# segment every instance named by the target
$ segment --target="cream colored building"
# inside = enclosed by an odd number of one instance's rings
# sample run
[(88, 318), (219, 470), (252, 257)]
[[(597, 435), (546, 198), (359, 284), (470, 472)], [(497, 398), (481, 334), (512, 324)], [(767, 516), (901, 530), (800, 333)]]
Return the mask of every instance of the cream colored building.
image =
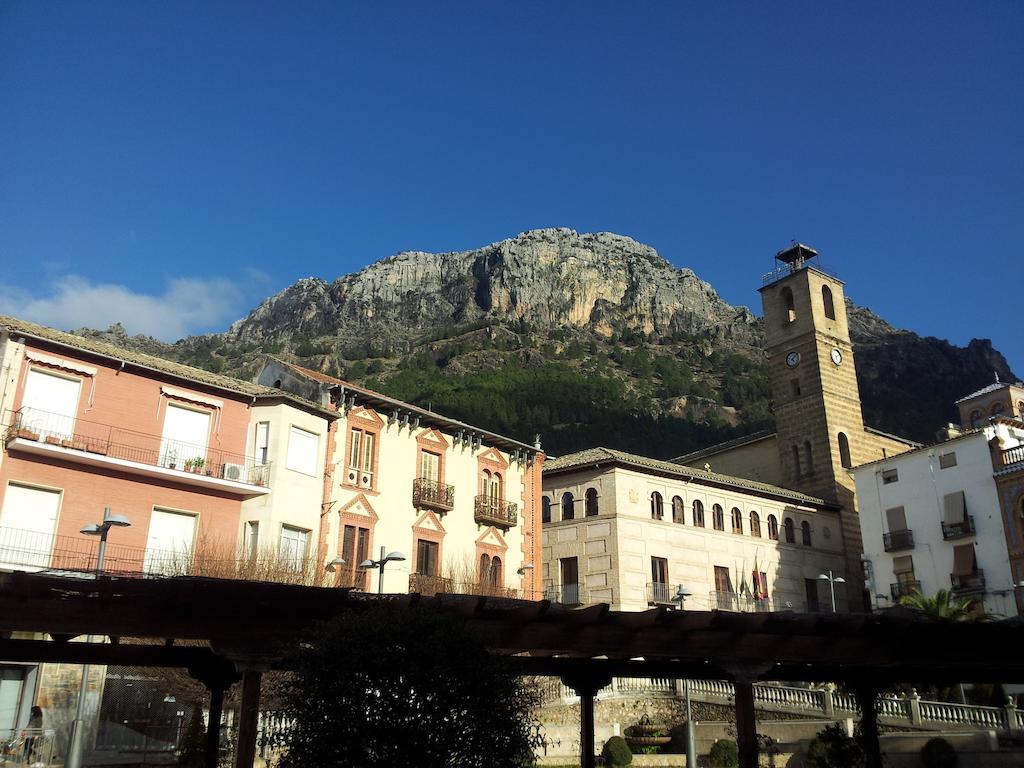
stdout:
[[(297, 395), (334, 411), (338, 418), (317, 428), (312, 422), (292, 423), (283, 415), (268, 419), (279, 437), (312, 445), (310, 435), (317, 433), (317, 454), (326, 456), (326, 470), (320, 476), (322, 493), (315, 506), (311, 503), (316, 495), (314, 476), (289, 478), (304, 501), (304, 529), (315, 535), (319, 562), (346, 561), (337, 574), (339, 583), (388, 592), (483, 592), (532, 597), (539, 593), (536, 583), (540, 562), (540, 474), (545, 455), (536, 447), (506, 438), (308, 369), (271, 358), (257, 378), (259, 383)], [(398, 551), (406, 559), (387, 563), (383, 570), (362, 570), (358, 563)], [(271, 520), (278, 505), (271, 500)]]
[[(672, 605), (680, 587), (689, 594), (684, 606), (700, 610), (832, 610), (829, 586), (820, 574), (841, 575), (844, 562), (843, 530), (837, 506), (792, 490), (598, 447), (548, 461), (544, 473), (544, 586), (548, 598), (568, 604), (607, 602), (615, 610), (643, 610), (654, 605)], [(845, 593), (837, 589), (836, 609), (846, 610)]]
[(993, 383), (956, 401), (956, 405), (960, 415), (960, 423), (965, 426), (977, 427), (984, 426), (990, 418), (998, 417), (1024, 419), (1024, 383), (1020, 382), (1010, 383), (1000, 382), (997, 374)]

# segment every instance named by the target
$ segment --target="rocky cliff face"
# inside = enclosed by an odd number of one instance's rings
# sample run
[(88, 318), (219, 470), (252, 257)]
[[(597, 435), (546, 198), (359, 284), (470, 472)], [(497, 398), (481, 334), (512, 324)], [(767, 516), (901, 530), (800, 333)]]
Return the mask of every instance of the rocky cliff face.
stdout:
[[(744, 307), (731, 307), (690, 270), (675, 268), (650, 247), (611, 233), (579, 234), (569, 229), (543, 229), (469, 251), (436, 254), (404, 252), (329, 283), (317, 278), (303, 279), (269, 299), (224, 332), (164, 345), (150, 338), (127, 339), (120, 326), (94, 334), (186, 362), (247, 377), (254, 373), (263, 353), (280, 354), (326, 372), (369, 383), (403, 399), (426, 403), (476, 424), (531, 440), (535, 431), (547, 435), (549, 448), (562, 452), (598, 443), (667, 457), (771, 423), (761, 320)], [(922, 441), (931, 440), (937, 428), (955, 417), (952, 401), (990, 382), (996, 372), (1004, 380), (1015, 379), (1004, 358), (986, 340), (974, 340), (965, 348), (895, 328), (870, 311), (847, 302), (866, 422), (873, 426)]]
[(227, 335), (242, 343), (285, 337), (308, 338), (324, 335), (375, 338), (376, 351), (385, 355), (409, 352), (414, 340), (438, 328), (484, 320), (519, 321), (544, 329), (563, 327), (586, 329), (606, 339), (627, 328), (646, 335), (663, 336), (681, 332), (697, 333), (712, 339), (750, 346), (759, 338), (757, 319), (745, 308), (732, 308), (690, 270), (674, 268), (653, 249), (632, 239), (608, 233), (580, 234), (568, 229), (543, 229), (470, 251), (443, 253), (404, 252), (328, 284), (315, 278), (304, 279), (267, 300), (246, 318), (232, 325)]

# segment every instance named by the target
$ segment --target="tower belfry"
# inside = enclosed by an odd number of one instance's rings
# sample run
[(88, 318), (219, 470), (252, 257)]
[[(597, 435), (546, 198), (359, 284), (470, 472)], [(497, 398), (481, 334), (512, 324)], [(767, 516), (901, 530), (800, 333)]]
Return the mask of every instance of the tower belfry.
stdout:
[(834, 502), (843, 507), (843, 530), (849, 600), (859, 602), (863, 583), (860, 555), (862, 546), (852, 479), (846, 469), (868, 460), (872, 453), (865, 432), (846, 312), (843, 282), (820, 267), (817, 250), (799, 242), (776, 253), (776, 269), (767, 275), (761, 293), (777, 430), (777, 443), (782, 484)]

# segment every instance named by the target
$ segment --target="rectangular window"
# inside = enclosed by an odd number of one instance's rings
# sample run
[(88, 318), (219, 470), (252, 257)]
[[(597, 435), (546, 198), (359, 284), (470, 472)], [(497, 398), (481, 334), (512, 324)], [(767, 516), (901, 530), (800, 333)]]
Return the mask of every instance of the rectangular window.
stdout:
[(155, 509), (152, 514), (148, 533), (144, 566), (144, 571), (148, 573), (181, 574), (189, 572), (196, 529), (196, 515), (168, 510)]
[(162, 465), (182, 469), (185, 462), (198, 458), (205, 459), (209, 438), (211, 415), (210, 411), (200, 411), (168, 403), (165, 413), (161, 447)]
[(818, 593), (818, 579), (805, 578), (805, 589), (806, 607), (808, 612), (818, 612), (820, 608)]
[(437, 542), (421, 539), (417, 541), (417, 555), (416, 570), (417, 574), (424, 576), (436, 577), (438, 574), (438, 560), (439, 546)]
[(376, 434), (353, 428), (350, 432), (350, 440), (348, 462), (348, 469), (346, 475), (346, 484), (363, 488), (373, 488), (375, 459)]
[(80, 389), (80, 380), (51, 374), (35, 369), (30, 369), (27, 375), (22, 401), (22, 426), (38, 431), (43, 435), (51, 435), (68, 439), (73, 435)]
[(264, 465), (268, 463), (269, 445), (269, 422), (260, 422), (256, 424), (255, 437), (255, 449), (254, 454), (256, 465)]
[(716, 607), (721, 610), (736, 610), (735, 596), (728, 567), (716, 566), (714, 568), (716, 599)]
[(948, 453), (940, 454), (939, 459), (939, 463), (940, 469), (945, 469), (957, 466), (957, 458), (955, 452), (950, 452)]
[(799, 379), (791, 379), (791, 385), (792, 393), (793, 397), (801, 397), (801, 389)]
[(317, 475), (317, 458), (319, 442), (319, 435), (293, 426), (290, 429), (286, 465), (288, 469), (309, 475)]
[(903, 506), (891, 508), (886, 510), (886, 515), (889, 532), (899, 531), (903, 531), (907, 530), (907, 525), (905, 511)]
[(896, 468), (883, 470), (881, 475), (883, 484), (889, 484), (897, 482), (899, 478), (897, 469)]
[(667, 558), (651, 557), (652, 581), (654, 583), (664, 585), (668, 585), (668, 563)]
[(914, 566), (912, 556), (902, 556), (893, 558), (893, 572), (899, 584), (909, 584), (915, 581), (914, 570)]
[(369, 529), (352, 525), (345, 525), (343, 533), (343, 544), (341, 557), (345, 560), (344, 571), (347, 575), (351, 585), (358, 589), (366, 589), (367, 569), (360, 568), (359, 564), (369, 559)]
[(253, 559), (258, 555), (259, 534), (259, 521), (246, 521), (245, 538), (245, 554), (248, 558)]
[(436, 454), (426, 451), (421, 451), (421, 458), (420, 477), (423, 479), (435, 484), (439, 482), (439, 476), (440, 456)]
[(580, 604), (579, 574), (578, 567), (578, 561), (576, 557), (560, 558), (561, 594), (561, 603), (568, 605)]
[(291, 567), (297, 570), (301, 568), (307, 555), (309, 539), (309, 531), (285, 525), (282, 526), (279, 550), (279, 557), (285, 567)]
[(54, 546), (54, 534), (61, 496), (61, 492), (14, 484), (9, 484), (6, 489), (2, 510), (0, 510), (0, 565), (7, 564), (14, 566), (44, 568), (50, 567), (50, 556)]
[(753, 595), (756, 600), (765, 600), (769, 597), (767, 576), (767, 572), (760, 572), (756, 570), (752, 572), (753, 591)]

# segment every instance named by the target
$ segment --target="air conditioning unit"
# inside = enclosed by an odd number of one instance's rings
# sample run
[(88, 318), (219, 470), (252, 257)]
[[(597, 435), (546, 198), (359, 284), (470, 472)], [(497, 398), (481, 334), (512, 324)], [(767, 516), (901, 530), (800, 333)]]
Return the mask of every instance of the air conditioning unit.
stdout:
[(372, 488), (372, 475), (369, 473), (362, 473), (360, 477), (359, 485), (363, 488)]
[(244, 482), (246, 475), (246, 469), (245, 465), (229, 463), (224, 463), (222, 469), (221, 475), (223, 479), (235, 481)]
[(356, 485), (358, 478), (358, 470), (350, 468), (347, 472), (347, 482), (352, 485)]

